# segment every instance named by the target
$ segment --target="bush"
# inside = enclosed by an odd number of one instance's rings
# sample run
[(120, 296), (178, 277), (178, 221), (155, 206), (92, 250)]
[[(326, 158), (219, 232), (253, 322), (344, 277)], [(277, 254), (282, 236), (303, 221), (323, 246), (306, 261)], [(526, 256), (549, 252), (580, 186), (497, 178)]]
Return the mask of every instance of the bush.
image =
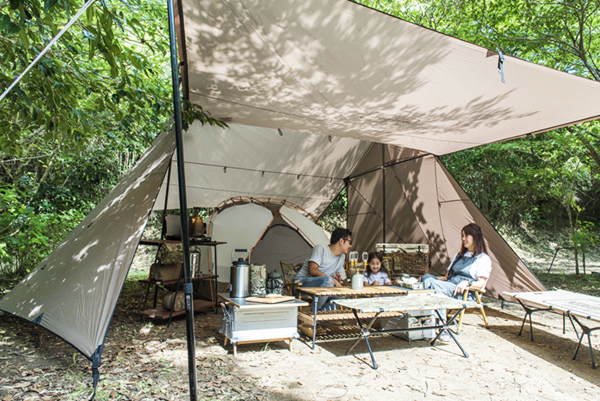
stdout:
[(21, 279), (49, 253), (67, 233), (81, 221), (85, 215), (83, 212), (73, 209), (48, 213), (36, 213), (33, 207), (24, 203), (14, 188), (0, 188), (0, 278), (6, 281), (13, 281)]

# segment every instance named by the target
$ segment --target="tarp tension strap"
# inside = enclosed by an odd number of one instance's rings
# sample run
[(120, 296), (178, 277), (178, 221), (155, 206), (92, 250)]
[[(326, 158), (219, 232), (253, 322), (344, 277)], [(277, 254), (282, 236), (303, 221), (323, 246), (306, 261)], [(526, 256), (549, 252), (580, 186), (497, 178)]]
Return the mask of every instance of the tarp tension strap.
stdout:
[(99, 381), (99, 367), (101, 360), (102, 344), (96, 350), (92, 356), (92, 371), (93, 389), (92, 393), (87, 401), (93, 401), (95, 397), (96, 393), (96, 389)]
[(503, 65), (505, 58), (501, 51), (499, 49), (498, 51), (499, 58), (498, 61), (498, 68), (501, 74), (501, 78), (503, 83), (505, 83), (504, 73), (503, 69)]

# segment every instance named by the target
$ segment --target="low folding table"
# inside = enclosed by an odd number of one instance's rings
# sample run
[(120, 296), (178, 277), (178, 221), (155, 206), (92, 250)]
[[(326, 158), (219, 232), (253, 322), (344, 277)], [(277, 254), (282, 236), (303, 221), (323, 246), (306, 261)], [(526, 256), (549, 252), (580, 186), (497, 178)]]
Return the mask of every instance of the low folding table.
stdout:
[[(421, 327), (372, 330), (373, 325), (382, 314), (387, 312), (406, 313), (423, 310), (435, 310), (440, 323), (432, 326), (427, 326), (428, 329), (439, 329), (438, 335), (429, 344), (434, 345), (442, 333), (448, 333), (467, 359), (469, 356), (459, 342), (455, 335), (449, 328), (464, 309), (478, 306), (475, 302), (459, 300), (438, 294), (416, 294), (409, 296), (400, 296), (369, 298), (346, 299), (332, 300), (339, 306), (351, 309), (361, 331), (357, 339), (345, 353), (349, 354), (354, 349), (361, 339), (365, 340), (369, 352), (373, 363), (373, 369), (378, 369), (369, 341), (369, 335), (374, 334), (405, 332), (424, 329)], [(457, 311), (448, 319), (440, 315), (439, 311), (444, 309)], [(369, 323), (365, 324), (361, 321), (359, 314), (372, 314)]]
[[(525, 311), (525, 315), (520, 329), (519, 336), (522, 334), (527, 317), (529, 316), (531, 341), (534, 341), (533, 334), (532, 313), (539, 311), (549, 311), (563, 313), (563, 333), (565, 333), (565, 328), (564, 315), (568, 317), (574, 329), (576, 335), (579, 341), (572, 359), (575, 360), (583, 339), (587, 334), (592, 364), (592, 368), (596, 369), (593, 353), (593, 349), (590, 334), (594, 331), (600, 329), (600, 326), (596, 327), (591, 327), (585, 324), (585, 320), (598, 324), (600, 321), (600, 297), (596, 297), (564, 290), (557, 290), (553, 291), (523, 292), (510, 293), (512, 292), (504, 292), (504, 294), (514, 298), (521, 304)], [(579, 326), (581, 330), (580, 334), (575, 324)]]

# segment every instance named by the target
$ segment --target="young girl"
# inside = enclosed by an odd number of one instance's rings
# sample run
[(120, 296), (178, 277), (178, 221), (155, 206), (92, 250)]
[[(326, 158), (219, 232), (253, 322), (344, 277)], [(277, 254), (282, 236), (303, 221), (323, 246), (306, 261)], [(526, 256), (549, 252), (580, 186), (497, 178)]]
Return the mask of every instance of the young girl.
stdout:
[(381, 253), (377, 252), (373, 252), (368, 255), (368, 263), (366, 271), (364, 273), (364, 286), (375, 285), (391, 285), (392, 283), (389, 277), (388, 271), (383, 265), (383, 257)]

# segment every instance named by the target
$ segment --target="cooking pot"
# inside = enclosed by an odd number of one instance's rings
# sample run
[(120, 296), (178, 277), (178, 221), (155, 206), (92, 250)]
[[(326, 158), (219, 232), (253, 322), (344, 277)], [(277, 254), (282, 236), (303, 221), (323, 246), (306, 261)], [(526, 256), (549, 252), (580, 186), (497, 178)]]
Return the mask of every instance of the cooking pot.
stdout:
[[(243, 298), (249, 296), (250, 256), (250, 250), (246, 249), (234, 249), (232, 252), (232, 264), (230, 274), (231, 288), (230, 297), (235, 298)], [(237, 253), (247, 253), (248, 261), (241, 257), (235, 260), (234, 255)]]

